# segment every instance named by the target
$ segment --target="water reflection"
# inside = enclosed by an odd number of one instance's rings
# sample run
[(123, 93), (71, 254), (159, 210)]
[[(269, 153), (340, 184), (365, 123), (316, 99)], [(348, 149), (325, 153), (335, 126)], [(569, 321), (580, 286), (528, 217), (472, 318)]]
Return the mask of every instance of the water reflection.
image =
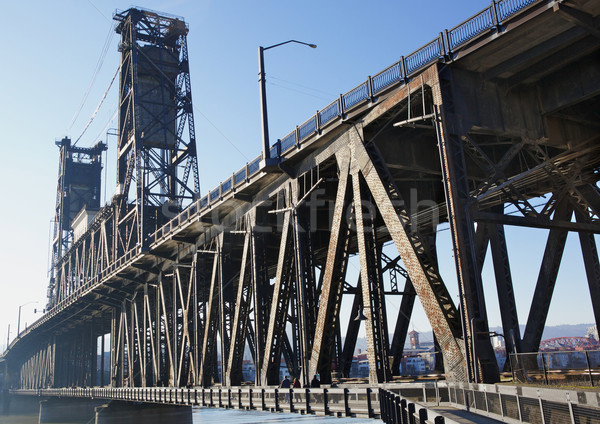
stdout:
[[(332, 424), (379, 424), (383, 421), (357, 418), (341, 418), (283, 413), (273, 413), (258, 411), (227, 410), (212, 408), (203, 408), (195, 407), (193, 410), (193, 420), (194, 424), (214, 424), (226, 422), (229, 424), (253, 424), (259, 422), (263, 423), (310, 424), (319, 424), (323, 423)], [(0, 424), (38, 424), (38, 413), (30, 413), (15, 415), (0, 415)], [(74, 423), (70, 422), (69, 424), (89, 424), (86, 422)], [(55, 424), (66, 424), (68, 423), (52, 423)]]

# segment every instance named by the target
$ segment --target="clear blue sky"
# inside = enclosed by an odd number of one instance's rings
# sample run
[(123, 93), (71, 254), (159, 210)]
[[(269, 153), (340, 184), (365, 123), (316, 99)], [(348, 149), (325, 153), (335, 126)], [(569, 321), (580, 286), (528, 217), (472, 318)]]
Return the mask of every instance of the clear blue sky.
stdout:
[[(435, 0), (409, 1), (243, 1), (175, 0), (171, 1), (148, 1), (138, 6), (184, 17), (190, 28), (188, 40), (201, 185), (203, 194), (260, 153), (260, 126), (257, 48), (292, 39), (318, 44), (317, 50), (294, 44), (265, 52), (271, 140), (280, 138), (325, 105), (364, 80), (437, 36), (440, 30), (451, 27), (490, 4), (488, 0), (454, 1)], [(119, 62), (118, 35), (114, 33), (112, 15), (116, 9), (126, 10), (131, 4), (96, 0), (60, 0), (53, 2), (36, 0), (27, 2), (8, 2), (3, 5), (1, 86), (0, 119), (2, 131), (0, 176), (4, 185), (0, 221), (2, 226), (0, 295), (0, 347), (5, 343), (8, 323), (14, 338), (19, 304), (38, 301), (23, 307), (22, 326), (36, 319), (32, 309), (45, 307), (50, 222), (55, 204), (58, 150), (53, 141), (66, 135), (78, 138), (107, 88)], [(570, 235), (549, 317), (549, 324), (593, 322), (591, 306), (576, 235)], [(525, 322), (541, 259), (546, 230), (507, 230), (521, 323)], [(116, 83), (79, 145), (88, 146), (105, 137), (106, 127), (116, 128), (116, 121), (111, 121), (117, 106)], [(452, 293), (457, 291), (448, 230), (439, 232), (441, 270)], [(491, 325), (500, 325), (489, 257), (484, 272)], [(115, 137), (109, 137), (107, 198), (114, 193)], [(106, 44), (107, 52), (84, 105), (73, 126), (71, 121), (79, 108)], [(418, 308), (412, 326), (420, 331), (427, 331), (430, 325)]]

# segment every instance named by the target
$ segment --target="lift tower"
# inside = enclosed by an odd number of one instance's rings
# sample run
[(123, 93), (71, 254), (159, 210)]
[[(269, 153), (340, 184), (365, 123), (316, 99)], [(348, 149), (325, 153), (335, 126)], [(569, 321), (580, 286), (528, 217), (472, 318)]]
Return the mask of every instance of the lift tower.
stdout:
[(135, 249), (146, 250), (149, 236), (184, 206), (198, 198), (200, 190), (197, 163), (195, 134), (186, 36), (189, 30), (182, 18), (164, 16), (151, 11), (133, 8), (115, 14), (114, 18), (118, 23), (116, 30), (121, 36), (119, 48), (121, 55), (119, 130), (118, 148), (116, 213), (120, 236), (116, 246), (118, 257)]
[(55, 210), (54, 229), (52, 243), (51, 273), (47, 296), (48, 300), (48, 308), (53, 307), (56, 299), (55, 270), (55, 265), (72, 244), (74, 235), (73, 227), (76, 222), (93, 216), (100, 206), (102, 154), (107, 148), (106, 144), (99, 142), (91, 148), (79, 147), (71, 144), (71, 139), (65, 137), (55, 143), (60, 149), (60, 158), (57, 188), (57, 197)]

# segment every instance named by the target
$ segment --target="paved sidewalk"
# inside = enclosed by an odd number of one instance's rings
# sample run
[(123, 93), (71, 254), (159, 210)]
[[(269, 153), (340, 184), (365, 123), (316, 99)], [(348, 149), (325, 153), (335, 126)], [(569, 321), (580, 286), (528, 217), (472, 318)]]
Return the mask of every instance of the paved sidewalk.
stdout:
[(456, 423), (463, 424), (469, 424), (473, 423), (482, 424), (494, 424), (503, 423), (503, 421), (494, 419), (462, 409), (455, 408), (448, 406), (434, 406), (430, 407), (426, 407), (432, 411), (445, 417), (447, 422), (451, 420)]

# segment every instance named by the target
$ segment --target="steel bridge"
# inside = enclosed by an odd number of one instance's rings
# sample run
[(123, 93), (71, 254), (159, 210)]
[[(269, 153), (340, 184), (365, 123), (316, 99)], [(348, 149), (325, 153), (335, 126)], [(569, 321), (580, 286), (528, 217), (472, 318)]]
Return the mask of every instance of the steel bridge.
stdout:
[[(3, 356), (6, 384), (23, 390), (80, 386), (121, 388), (241, 386), (244, 352), (249, 351), (256, 371), (254, 386), (278, 385), (282, 362), (305, 384), (317, 373), (324, 384), (348, 376), (360, 326), (365, 324), (370, 385), (389, 383), (398, 374), (413, 306), (418, 297), (430, 321), (441, 358), (439, 362), (448, 381), (495, 383), (500, 376), (490, 339), (481, 272), (488, 248), (491, 252), (504, 334), (508, 352), (530, 352), (538, 350), (568, 232), (578, 233), (596, 323), (600, 325), (600, 265), (594, 235), (600, 233), (600, 33), (598, 0), (494, 0), (490, 6), (353, 88), (316, 113), (271, 147), (271, 162), (258, 157), (202, 198), (199, 193), (195, 133), (187, 48), (188, 27), (182, 19), (135, 8), (117, 14), (121, 59), (117, 194), (101, 209), (92, 194), (99, 191), (98, 153), (104, 146), (85, 149), (61, 140), (61, 167), (58, 185), (52, 276), (48, 291), (48, 312), (13, 341)], [(505, 230), (506, 225), (549, 229), (524, 334), (520, 332)], [(460, 299), (456, 305), (439, 273), (436, 254), (436, 231), (449, 223)], [(347, 279), (348, 263), (356, 255), (360, 264), (358, 282)], [(398, 315), (386, 309), (386, 298), (402, 296)], [(350, 318), (340, 312), (343, 297), (353, 305)]]

